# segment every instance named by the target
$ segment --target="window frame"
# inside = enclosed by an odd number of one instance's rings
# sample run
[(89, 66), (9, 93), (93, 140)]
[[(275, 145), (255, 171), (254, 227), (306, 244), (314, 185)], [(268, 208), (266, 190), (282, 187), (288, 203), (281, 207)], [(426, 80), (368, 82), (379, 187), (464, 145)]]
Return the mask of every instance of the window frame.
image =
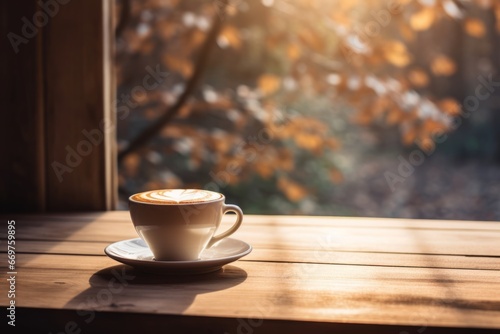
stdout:
[[(15, 2), (5, 1), (0, 6), (7, 22), (0, 28), (4, 36), (16, 34), (23, 42), (16, 45), (18, 52), (8, 37), (3, 40), (6, 52), (2, 52), (0, 79), (5, 108), (0, 153), (5, 159), (0, 169), (5, 179), (0, 196), (0, 212), (82, 211), (111, 210), (116, 208), (117, 201), (116, 124), (114, 106), (116, 88), (113, 72), (114, 30), (114, 0), (54, 0), (58, 7), (44, 8), (36, 0)], [(36, 33), (26, 35), (26, 21), (34, 25)]]

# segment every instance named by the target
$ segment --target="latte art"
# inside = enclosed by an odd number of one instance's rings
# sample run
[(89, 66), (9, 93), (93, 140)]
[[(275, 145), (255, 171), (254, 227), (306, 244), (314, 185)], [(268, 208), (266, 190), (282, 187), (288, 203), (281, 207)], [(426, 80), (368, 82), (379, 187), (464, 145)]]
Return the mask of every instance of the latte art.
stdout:
[(222, 195), (218, 193), (199, 189), (166, 189), (164, 190), (157, 190), (140, 193), (133, 195), (131, 199), (138, 202), (143, 202), (157, 204), (176, 204), (199, 203), (213, 201), (222, 198)]

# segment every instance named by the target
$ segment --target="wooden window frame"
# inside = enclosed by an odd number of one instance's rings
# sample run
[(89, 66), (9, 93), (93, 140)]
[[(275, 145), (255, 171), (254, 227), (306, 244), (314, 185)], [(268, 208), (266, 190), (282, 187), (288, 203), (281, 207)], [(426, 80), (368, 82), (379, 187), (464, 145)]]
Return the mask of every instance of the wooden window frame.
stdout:
[[(115, 209), (117, 200), (117, 177), (115, 119), (114, 104), (116, 91), (113, 72), (114, 33), (113, 28), (114, 0), (49, 0), (58, 8), (44, 9), (37, 0), (24, 1), (3, 1), (0, 6), (4, 22), (0, 28), (4, 37), (0, 61), (0, 75), (3, 115), (1, 124), (0, 169), (4, 180), (0, 186), (0, 212), (86, 211)], [(36, 32), (29, 33), (29, 22), (35, 27)]]

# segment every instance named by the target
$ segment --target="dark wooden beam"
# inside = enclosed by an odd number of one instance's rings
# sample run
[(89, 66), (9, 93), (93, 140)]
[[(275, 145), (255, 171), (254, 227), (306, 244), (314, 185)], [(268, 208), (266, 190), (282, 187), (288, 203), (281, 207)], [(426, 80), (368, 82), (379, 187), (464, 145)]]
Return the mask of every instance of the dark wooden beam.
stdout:
[(36, 1), (1, 1), (0, 6), (1, 23), (0, 30), (2, 39), (0, 57), (0, 95), (2, 115), (0, 123), (0, 171), (1, 175), (0, 190), (0, 211), (5, 212), (32, 211), (43, 211), (45, 207), (44, 123), (43, 104), (43, 96), (41, 92), (42, 75), (40, 65), (42, 60), (40, 52), (41, 34), (40, 30), (31, 30), (26, 21), (30, 22), (37, 10)]
[(4, 1), (1, 5), (2, 24), (1, 30), (5, 47), (1, 53), (1, 76), (3, 109), (1, 159), (2, 184), (0, 203), (2, 212), (109, 210), (113, 208), (116, 200), (115, 123), (113, 108), (114, 92), (114, 79), (112, 73), (112, 52), (114, 43), (112, 21), (113, 1), (91, 0), (60, 0), (49, 2), (56, 5), (46, 7), (34, 0), (20, 2)]

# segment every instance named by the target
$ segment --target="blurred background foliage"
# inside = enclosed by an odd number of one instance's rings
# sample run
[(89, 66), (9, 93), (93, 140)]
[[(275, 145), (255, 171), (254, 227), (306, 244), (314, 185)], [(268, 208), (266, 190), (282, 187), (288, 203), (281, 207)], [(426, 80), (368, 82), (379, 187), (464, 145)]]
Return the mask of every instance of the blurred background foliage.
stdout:
[[(246, 213), (369, 216), (500, 220), (500, 98), (500, 75), (500, 1), (488, 0), (336, 0), (257, 1), (233, 0), (182, 1), (172, 0), (118, 0), (116, 62), (119, 113), (118, 117), (119, 179), (122, 208), (126, 208), (126, 198), (130, 194), (151, 189), (185, 187), (204, 188), (223, 192), (230, 202), (240, 205)], [(399, 174), (400, 156), (407, 160), (416, 149), (425, 161), (404, 178)], [(167, 74), (159, 86), (152, 89), (144, 85), (144, 79), (153, 68)], [(148, 130), (150, 136), (139, 145), (130, 144)], [(391, 190), (389, 172), (400, 177)]]

